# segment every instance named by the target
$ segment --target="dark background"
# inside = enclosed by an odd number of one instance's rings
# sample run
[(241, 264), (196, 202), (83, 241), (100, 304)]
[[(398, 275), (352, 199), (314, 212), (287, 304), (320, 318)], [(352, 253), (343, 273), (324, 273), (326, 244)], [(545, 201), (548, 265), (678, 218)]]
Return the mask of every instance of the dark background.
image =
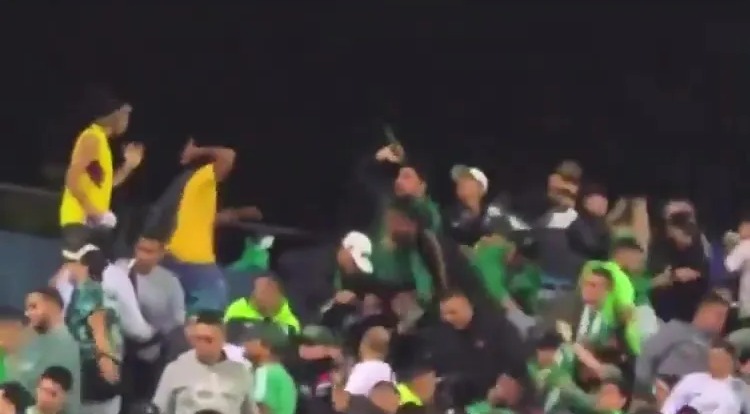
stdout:
[(79, 91), (90, 82), (106, 82), (135, 107), (126, 140), (140, 140), (148, 146), (145, 164), (118, 193), (118, 203), (144, 203), (154, 199), (178, 172), (178, 153), (190, 133), (200, 144), (232, 145), (238, 152), (237, 167), (221, 194), (226, 204), (258, 204), (271, 222), (325, 229), (335, 223), (335, 209), (356, 161), (386, 143), (379, 126), (385, 119), (396, 127), (406, 149), (434, 161), (433, 192), (442, 200), (449, 199), (451, 186), (446, 170), (456, 161), (478, 165), (487, 172), (494, 192), (540, 185), (551, 167), (564, 156), (582, 160), (588, 177), (607, 183), (613, 194), (689, 195), (698, 203), (706, 226), (724, 230), (745, 206), (750, 103), (748, 15), (744, 8), (722, 7), (583, 2), (466, 3), (438, 2), (420, 7), (398, 2), (374, 8), (375, 2), (354, 2), (343, 8), (316, 2), (279, 2), (273, 8), (238, 4), (231, 6), (154, 5), (137, 7), (49, 8), (2, 10), (3, 75), (0, 80), (6, 105), (2, 135), (6, 141), (0, 154), (0, 181), (59, 188), (59, 183), (46, 179), (44, 171), (67, 160), (76, 133), (87, 121), (75, 102)]

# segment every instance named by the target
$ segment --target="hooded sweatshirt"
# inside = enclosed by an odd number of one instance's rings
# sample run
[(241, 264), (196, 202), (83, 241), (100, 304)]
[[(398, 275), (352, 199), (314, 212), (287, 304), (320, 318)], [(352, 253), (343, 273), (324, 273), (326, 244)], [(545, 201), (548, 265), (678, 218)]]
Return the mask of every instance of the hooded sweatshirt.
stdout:
[(194, 350), (183, 353), (177, 360), (167, 365), (158, 386), (153, 401), (162, 413), (185, 414), (192, 414), (200, 410), (212, 409), (225, 414), (249, 414), (255, 411), (251, 396), (253, 388), (252, 377), (249, 369), (241, 363), (224, 358), (218, 363), (211, 365), (205, 365), (198, 360)]

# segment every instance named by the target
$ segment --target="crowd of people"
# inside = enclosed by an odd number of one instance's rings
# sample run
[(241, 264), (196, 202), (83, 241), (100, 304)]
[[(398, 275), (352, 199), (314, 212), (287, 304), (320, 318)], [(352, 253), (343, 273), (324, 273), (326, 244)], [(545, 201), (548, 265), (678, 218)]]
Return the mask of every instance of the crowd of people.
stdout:
[[(353, 175), (355, 182), (344, 206), (347, 230), (337, 242), (284, 251), (272, 266), (268, 259), (270, 237), (256, 237), (247, 243), (249, 267), (229, 269), (217, 263), (214, 243), (216, 228), (243, 220), (262, 220), (258, 207), (217, 209), (218, 184), (230, 176), (236, 153), (229, 148), (201, 147), (190, 139), (180, 157), (184, 170), (153, 205), (133, 247), (132, 257), (110, 257), (110, 236), (118, 221), (111, 208), (112, 193), (144, 159), (143, 145), (126, 144), (121, 168), (114, 169), (110, 143), (127, 129), (131, 107), (103, 92), (92, 95), (97, 112), (73, 146), (60, 208), (63, 265), (48, 285), (28, 293), (25, 310), (0, 306), (0, 413), (74, 414), (159, 413), (169, 414), (420, 413), (643, 413), (750, 413), (750, 331), (743, 328), (750, 317), (750, 219), (740, 221), (736, 232), (726, 233), (725, 270), (737, 277), (717, 286), (711, 275), (711, 256), (690, 201), (669, 200), (656, 218), (645, 197), (622, 198), (611, 206), (605, 187), (587, 180), (578, 162), (562, 161), (538, 191), (511, 197), (489, 198), (490, 182), (480, 167), (458, 165), (443, 175), (455, 183), (455, 203), (444, 209), (430, 197), (427, 167), (394, 139), (364, 160)], [(230, 272), (240, 291), (227, 287)]]

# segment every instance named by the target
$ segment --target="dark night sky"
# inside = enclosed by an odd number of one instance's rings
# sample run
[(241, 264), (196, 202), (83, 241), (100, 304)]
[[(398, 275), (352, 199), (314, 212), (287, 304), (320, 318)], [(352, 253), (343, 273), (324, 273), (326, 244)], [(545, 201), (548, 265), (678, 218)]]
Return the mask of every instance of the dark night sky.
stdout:
[[(177, 156), (187, 135), (193, 133), (199, 143), (233, 145), (239, 152), (238, 166), (223, 195), (229, 203), (257, 203), (268, 212), (272, 221), (317, 226), (332, 223), (332, 209), (355, 160), (385, 142), (377, 133), (378, 120), (387, 119), (397, 125), (407, 149), (431, 158), (440, 172), (458, 160), (483, 166), (489, 173), (496, 190), (519, 187), (540, 179), (557, 159), (570, 155), (581, 159), (594, 178), (607, 181), (616, 192), (644, 192), (655, 195), (673, 192), (702, 192), (693, 176), (719, 164), (732, 179), (735, 191), (744, 190), (743, 169), (725, 166), (744, 162), (740, 136), (720, 131), (720, 116), (744, 111), (742, 99), (726, 101), (727, 92), (748, 90), (743, 79), (727, 78), (727, 73), (747, 72), (745, 60), (710, 53), (706, 48), (706, 25), (732, 15), (730, 11), (684, 7), (609, 6), (594, 2), (555, 4), (538, 2), (465, 5), (446, 1), (427, 6), (366, 7), (362, 1), (343, 9), (290, 1), (270, 7), (179, 6), (101, 7), (80, 12), (68, 8), (4, 11), (1, 15), (5, 71), (1, 79), (6, 108), (2, 117), (3, 135), (10, 142), (0, 157), (0, 181), (39, 185), (44, 163), (64, 163), (82, 118), (76, 116), (75, 95), (88, 82), (107, 82), (136, 107), (127, 139), (144, 141), (148, 149), (147, 162), (120, 196), (121, 203), (152, 200), (178, 171)], [(706, 117), (703, 127), (676, 132), (660, 127), (652, 108), (633, 95), (630, 80), (636, 77), (671, 97), (683, 93)], [(451, 183), (441, 175), (434, 177), (434, 190), (444, 199)], [(565, 120), (561, 128), (545, 127), (555, 115)]]

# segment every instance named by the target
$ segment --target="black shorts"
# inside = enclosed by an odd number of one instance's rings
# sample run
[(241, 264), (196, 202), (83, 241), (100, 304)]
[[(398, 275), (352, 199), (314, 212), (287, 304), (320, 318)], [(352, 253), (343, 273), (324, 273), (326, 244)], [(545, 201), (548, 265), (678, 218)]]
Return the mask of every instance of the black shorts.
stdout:
[(61, 241), (63, 251), (67, 251), (76, 252), (87, 244), (92, 244), (98, 247), (109, 257), (108, 253), (110, 249), (111, 230), (106, 228), (98, 227), (93, 227), (82, 224), (68, 224), (61, 227)]

